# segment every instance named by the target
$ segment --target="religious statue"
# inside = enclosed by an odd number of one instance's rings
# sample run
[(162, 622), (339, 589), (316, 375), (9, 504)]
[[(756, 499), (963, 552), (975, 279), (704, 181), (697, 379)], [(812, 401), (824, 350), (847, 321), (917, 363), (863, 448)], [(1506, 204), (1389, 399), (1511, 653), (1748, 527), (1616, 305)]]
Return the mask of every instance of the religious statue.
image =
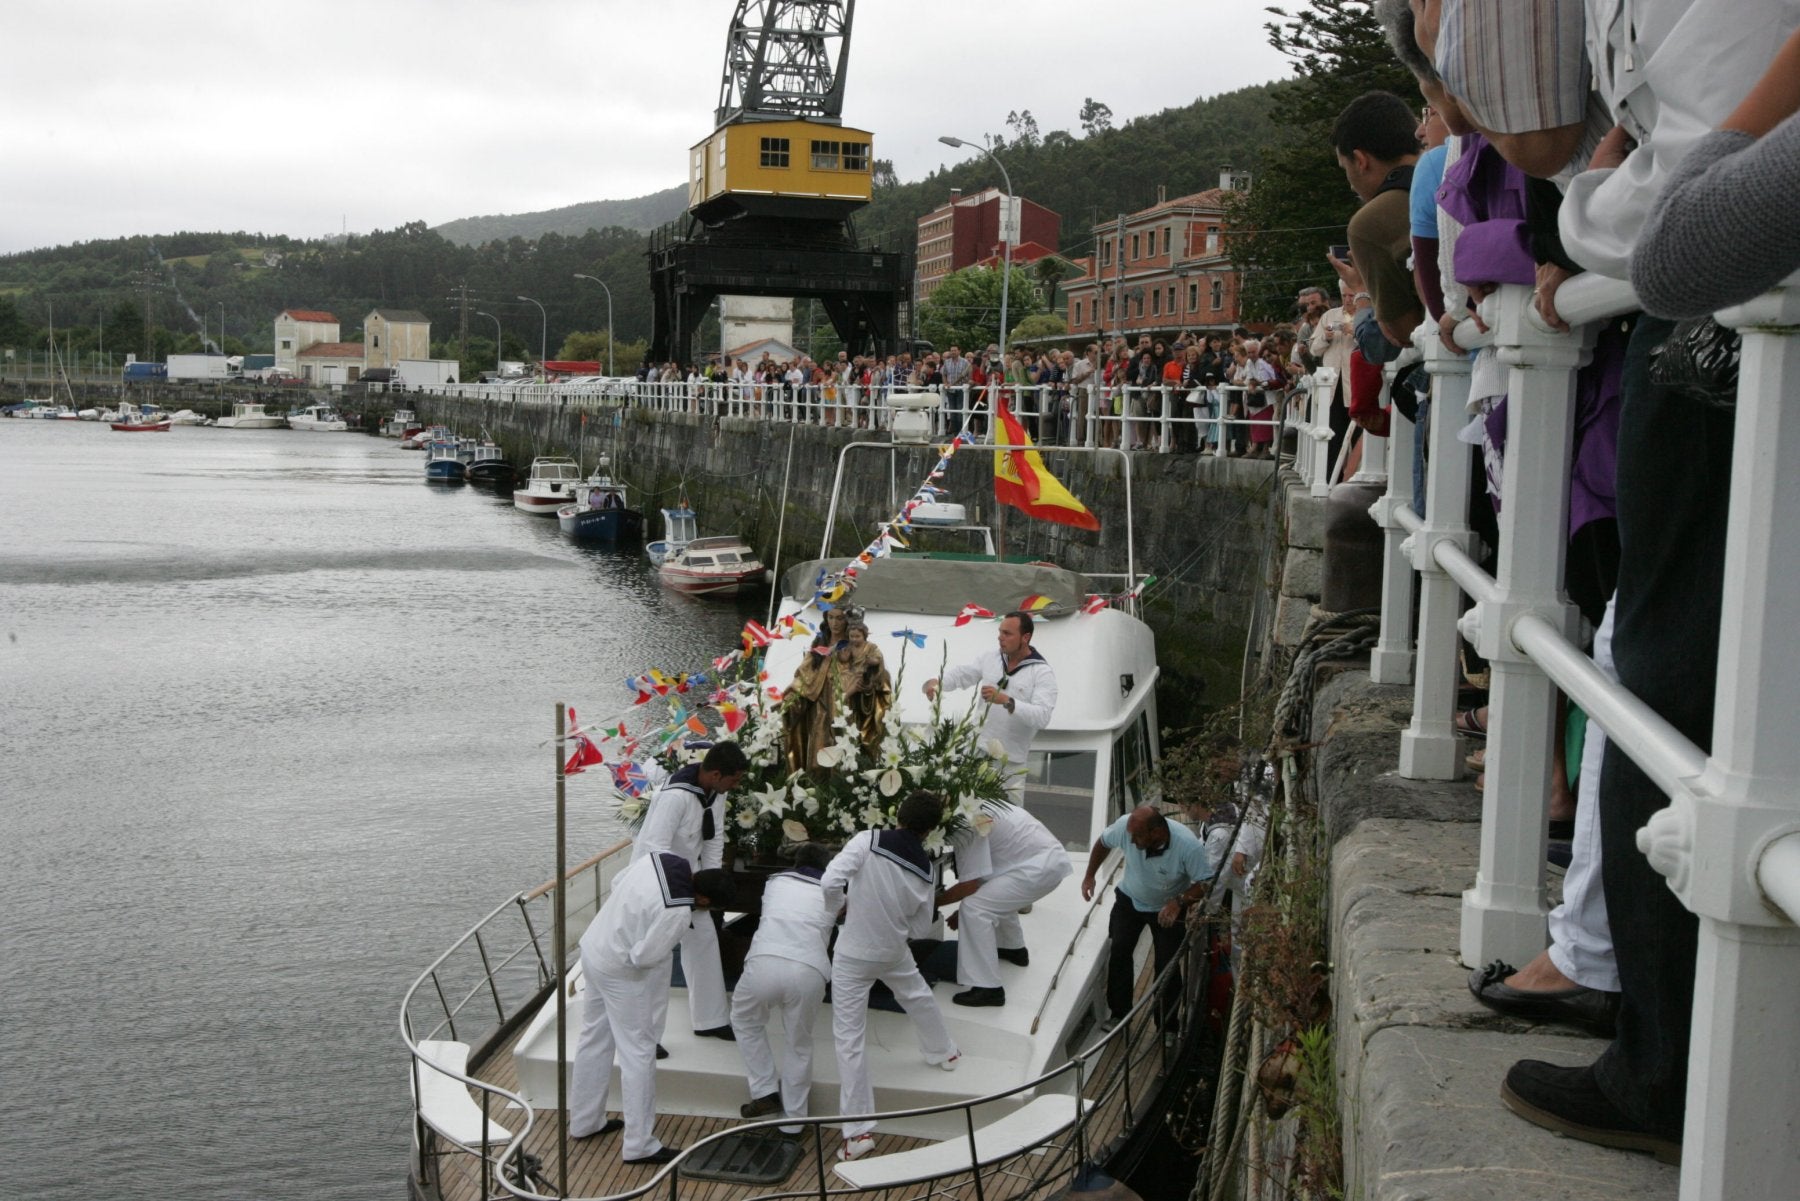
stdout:
[(815, 778), (826, 770), (817, 765), (817, 753), (837, 741), (832, 723), (841, 704), (856, 727), (856, 739), (865, 752), (874, 753), (885, 736), (885, 717), (892, 703), (892, 683), (880, 649), (870, 642), (858, 610), (830, 609), (806, 659), (800, 664), (781, 702), (785, 759), (790, 771), (800, 770)]

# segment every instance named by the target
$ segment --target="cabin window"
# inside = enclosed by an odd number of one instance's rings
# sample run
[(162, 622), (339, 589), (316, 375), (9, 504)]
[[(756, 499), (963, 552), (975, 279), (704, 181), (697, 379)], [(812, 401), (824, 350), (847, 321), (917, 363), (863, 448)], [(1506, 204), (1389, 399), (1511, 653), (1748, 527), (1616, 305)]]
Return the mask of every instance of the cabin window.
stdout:
[(761, 146), (760, 157), (761, 166), (767, 168), (787, 168), (790, 164), (790, 139), (765, 137), (760, 139)]
[(846, 142), (842, 144), (843, 170), (850, 171), (865, 172), (870, 169), (869, 144), (865, 143)]
[(740, 559), (739, 555), (734, 552), (721, 552), (716, 557), (717, 564), (722, 565), (730, 565), (738, 563)]
[(699, 567), (712, 566), (714, 562), (712, 556), (704, 555), (689, 555), (686, 560), (690, 566)]
[(840, 168), (841, 143), (834, 141), (812, 140), (811, 145), (811, 168), (816, 171), (823, 170), (835, 171)]
[(1091, 846), (1093, 797), (1098, 758), (1096, 751), (1074, 751), (1030, 752), (1022, 791), (1025, 808), (1042, 822), (1069, 850), (1082, 850)]
[(1149, 801), (1149, 785), (1153, 768), (1146, 715), (1141, 712), (1133, 724), (1114, 741), (1110, 788), (1111, 814), (1116, 818)]

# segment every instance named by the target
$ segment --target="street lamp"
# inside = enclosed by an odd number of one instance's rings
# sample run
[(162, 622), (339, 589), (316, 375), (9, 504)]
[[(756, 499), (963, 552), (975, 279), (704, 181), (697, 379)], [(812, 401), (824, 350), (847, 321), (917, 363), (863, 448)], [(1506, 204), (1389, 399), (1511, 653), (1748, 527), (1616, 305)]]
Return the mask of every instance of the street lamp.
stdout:
[(1002, 213), (1002, 230), (1004, 251), (1003, 283), (1001, 304), (999, 349), (1003, 364), (1007, 347), (1008, 329), (1007, 319), (1013, 239), (1012, 234), (1012, 190), (1009, 174), (998, 158), (985, 146), (968, 142), (952, 136), (940, 136), (938, 141), (953, 148), (971, 148), (979, 150), (991, 160), (1000, 171), (1005, 185), (1004, 207)]
[(581, 273), (575, 273), (574, 278), (597, 283), (604, 289), (607, 298), (608, 312), (607, 330), (608, 336), (608, 376), (612, 377), (616, 374), (614, 368), (613, 327), (613, 299), (609, 287), (601, 280), (595, 277)]
[(486, 317), (495, 321), (496, 327), (496, 376), (502, 373), (501, 327), (499, 319), (494, 315), (484, 312), (477, 311), (477, 316)]
[(541, 316), (540, 359), (540, 370), (542, 370), (542, 365), (547, 359), (547, 313), (541, 303), (532, 298), (521, 295), (516, 299), (529, 302), (539, 307)]

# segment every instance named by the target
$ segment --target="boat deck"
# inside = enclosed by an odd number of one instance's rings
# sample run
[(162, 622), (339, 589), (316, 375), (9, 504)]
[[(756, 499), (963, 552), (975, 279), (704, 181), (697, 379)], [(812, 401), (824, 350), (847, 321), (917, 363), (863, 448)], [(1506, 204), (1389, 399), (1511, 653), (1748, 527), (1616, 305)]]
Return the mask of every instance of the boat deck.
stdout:
[[(1084, 1162), (1100, 1162), (1136, 1128), (1172, 1066), (1175, 1052), (1163, 1044), (1145, 1006), (1092, 1063), (1082, 1098), (1089, 1114), (1081, 1128), (1067, 1127), (1045, 1143), (983, 1162), (979, 1183), (968, 1167), (933, 1179), (873, 1189), (855, 1189), (832, 1170), (839, 1137), (834, 1124), (810, 1125), (800, 1140), (801, 1155), (787, 1178), (773, 1184), (747, 1185), (679, 1177), (680, 1163), (668, 1169), (623, 1164), (617, 1134), (569, 1142), (567, 1196), (586, 1198), (634, 1194), (677, 1197), (684, 1201), (727, 1201), (851, 1192), (890, 1200), (1001, 1201), (1050, 1196), (1063, 1189)], [(491, 1169), (483, 1179), (475, 1157), (453, 1149), (435, 1152), (429, 1178), (442, 1201), (479, 1201), (508, 1195), (494, 1184)], [(748, 1123), (714, 1116), (658, 1114), (656, 1136), (667, 1145), (689, 1149), (704, 1138)], [(542, 1163), (543, 1193), (555, 1194), (558, 1171), (558, 1114), (552, 1109), (538, 1109), (523, 1149)], [(519, 1089), (513, 1053), (521, 1035), (514, 1034), (471, 1074), (511, 1092)], [(875, 1131), (876, 1149), (864, 1160), (932, 1146), (935, 1141), (894, 1132), (885, 1125)], [(499, 1111), (491, 1118), (515, 1132), (523, 1125), (518, 1111)], [(1139, 978), (1140, 996), (1150, 981), (1147, 962)], [(979, 1092), (983, 1082), (971, 1079), (969, 1084)]]

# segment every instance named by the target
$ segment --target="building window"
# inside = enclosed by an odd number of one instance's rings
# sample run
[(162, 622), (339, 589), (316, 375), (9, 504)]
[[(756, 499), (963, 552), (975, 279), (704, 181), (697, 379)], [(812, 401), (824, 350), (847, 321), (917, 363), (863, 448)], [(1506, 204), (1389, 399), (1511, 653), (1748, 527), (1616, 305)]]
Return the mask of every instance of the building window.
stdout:
[(1198, 283), (1190, 283), (1188, 286), (1188, 301), (1187, 308), (1190, 313), (1198, 312), (1199, 308), (1199, 288)]
[(1156, 316), (1161, 314), (1161, 299), (1162, 295), (1160, 289), (1151, 291), (1151, 315)]
[(293, 340), (291, 339), (285, 338), (281, 340), (281, 349), (284, 351), (288, 351), (293, 349)]
[(1172, 250), (1172, 240), (1173, 230), (1170, 226), (1163, 231), (1163, 251), (1165, 255), (1170, 254)]
[(1134, 233), (1131, 237), (1131, 252), (1130, 257), (1132, 261), (1138, 260), (1140, 256), (1140, 235)]
[(726, 165), (726, 161), (727, 139), (720, 137), (717, 142), (716, 157), (718, 169), (722, 172)]
[(1224, 289), (1222, 281), (1214, 279), (1211, 285), (1211, 307), (1215, 312), (1224, 309)]
[(1113, 259), (1113, 245), (1110, 240), (1102, 244), (1102, 266), (1111, 266)]
[(788, 138), (760, 138), (761, 145), (760, 160), (762, 168), (787, 168), (790, 164), (790, 143)]
[(869, 144), (863, 143), (846, 142), (842, 144), (843, 170), (850, 171), (865, 172), (870, 169), (869, 152)]
[(1140, 290), (1135, 297), (1135, 315), (1139, 318), (1144, 317), (1144, 293)]
[(1107, 301), (1107, 317), (1108, 321), (1116, 319), (1117, 311), (1117, 307), (1116, 303), (1117, 297), (1116, 293), (1108, 294)]
[(840, 169), (840, 142), (813, 140), (811, 144), (811, 168), (816, 171), (823, 170), (834, 171)]
[(374, 348), (379, 349), (381, 345), (381, 339), (379, 333), (373, 335), (373, 340), (372, 344)]
[(1167, 298), (1166, 302), (1167, 310), (1170, 315), (1174, 315), (1177, 311), (1176, 302), (1176, 289), (1174, 285), (1169, 285), (1167, 289)]
[(1206, 254), (1216, 256), (1220, 251), (1219, 231), (1217, 227), (1209, 227), (1206, 234)]
[(1074, 303), (1074, 318), (1071, 324), (1078, 327), (1083, 324), (1083, 302), (1077, 299)]

